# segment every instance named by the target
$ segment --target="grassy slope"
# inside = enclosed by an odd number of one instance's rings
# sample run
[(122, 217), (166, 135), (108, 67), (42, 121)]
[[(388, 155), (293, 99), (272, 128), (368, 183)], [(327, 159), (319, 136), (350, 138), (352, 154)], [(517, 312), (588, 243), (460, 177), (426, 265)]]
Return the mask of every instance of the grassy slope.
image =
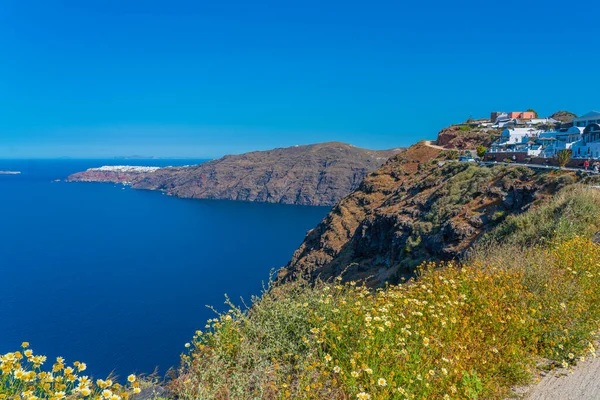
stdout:
[(468, 265), (440, 268), (430, 264), (415, 282), (374, 291), (352, 284), (309, 284), (299, 281), (275, 287), (265, 293), (247, 313), (236, 308), (210, 322), (208, 332), (196, 335), (173, 388), (183, 398), (376, 398), (503, 398), (510, 386), (528, 380), (540, 357), (560, 363), (571, 364), (594, 349), (591, 344), (600, 321), (600, 266), (597, 262), (600, 249), (586, 237), (597, 231), (600, 218), (600, 192), (579, 186), (569, 186), (549, 202), (524, 214), (506, 219), (470, 257)]

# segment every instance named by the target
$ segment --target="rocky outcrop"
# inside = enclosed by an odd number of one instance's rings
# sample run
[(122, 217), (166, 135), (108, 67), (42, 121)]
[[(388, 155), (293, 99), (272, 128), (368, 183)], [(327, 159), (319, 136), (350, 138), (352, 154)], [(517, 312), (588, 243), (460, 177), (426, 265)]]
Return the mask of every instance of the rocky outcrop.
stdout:
[[(474, 243), (508, 216), (523, 212), (540, 200), (547, 198), (560, 187), (560, 174), (571, 174), (567, 172), (540, 172), (524, 167), (499, 166), (487, 167), (447, 160), (448, 152), (421, 142), (392, 158), (384, 165), (366, 178), (357, 190), (340, 201), (317, 227), (308, 233), (303, 243), (280, 273), (280, 279), (289, 279), (299, 275), (308, 275), (311, 280), (318, 276), (325, 279), (341, 275), (346, 280), (370, 279), (371, 286), (378, 286), (386, 282), (395, 283), (414, 272), (415, 267), (425, 261), (451, 260), (460, 257)], [(442, 131), (441, 135), (447, 135), (447, 131)], [(474, 142), (470, 146), (482, 144)]]
[(319, 144), (253, 152), (239, 155), (232, 155), (191, 167), (162, 168), (152, 172), (134, 175), (121, 173), (112, 175), (96, 171), (77, 174), (68, 177), (72, 181), (95, 181), (128, 182), (136, 189), (160, 190), (170, 195), (184, 198), (236, 200), (305, 205), (332, 205), (357, 188), (365, 176), (378, 168), (390, 157), (398, 153), (401, 149), (378, 151), (363, 149), (339, 142), (332, 142)]
[(567, 123), (571, 122), (573, 118), (577, 118), (577, 115), (568, 111), (558, 111), (553, 114), (549, 117), (561, 122), (559, 123)]
[(458, 126), (454, 125), (444, 129), (438, 134), (437, 145), (447, 148), (464, 149), (474, 149), (478, 146), (481, 145), (488, 148), (494, 140), (501, 134), (501, 130), (488, 128), (473, 128), (462, 126)]

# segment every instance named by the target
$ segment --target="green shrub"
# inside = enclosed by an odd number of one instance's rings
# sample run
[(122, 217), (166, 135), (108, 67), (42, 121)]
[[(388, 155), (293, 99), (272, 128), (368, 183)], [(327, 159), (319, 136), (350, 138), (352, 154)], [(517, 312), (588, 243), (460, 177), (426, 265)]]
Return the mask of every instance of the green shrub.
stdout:
[(460, 156), (460, 154), (458, 150), (457, 150), (451, 149), (453, 150), (448, 150), (446, 153), (446, 158), (449, 160), (457, 160)]
[(571, 185), (564, 188), (548, 202), (543, 204), (538, 207), (520, 215), (510, 216), (494, 230), (486, 235), (479, 246), (498, 246), (502, 243), (507, 244), (514, 244), (522, 247), (548, 243), (557, 240), (563, 240), (578, 235), (584, 235), (588, 236), (600, 229), (600, 191), (580, 185)]
[(479, 145), (476, 150), (478, 157), (483, 158), (485, 155), (487, 150), (486, 147)]

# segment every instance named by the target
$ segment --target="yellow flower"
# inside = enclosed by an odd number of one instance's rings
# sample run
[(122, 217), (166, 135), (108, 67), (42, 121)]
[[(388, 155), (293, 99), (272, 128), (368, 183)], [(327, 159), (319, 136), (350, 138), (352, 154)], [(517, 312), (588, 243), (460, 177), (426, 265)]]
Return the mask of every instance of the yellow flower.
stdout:
[(423, 340), (424, 347), (425, 346), (427, 347), (429, 345), (430, 341), (430, 339), (426, 337), (424, 337)]
[(66, 397), (66, 393), (63, 391), (59, 391), (54, 393), (54, 397), (57, 399), (64, 399)]
[(360, 374), (356, 371), (352, 371), (351, 374), (352, 377), (357, 378), (359, 375)]
[(132, 383), (135, 382), (136, 378), (134, 374), (132, 374), (127, 377), (128, 382)]
[(85, 363), (79, 363), (77, 366), (79, 372), (81, 372), (85, 370), (86, 370), (87, 367)]
[(335, 366), (333, 369), (333, 370), (335, 373), (339, 373), (341, 372), (341, 368), (339, 366)]
[(17, 369), (14, 373), (14, 377), (17, 379), (21, 379), (23, 378), (25, 374), (24, 370), (20, 369)]
[(191, 347), (190, 346), (190, 343), (185, 343), (184, 347), (185, 346), (187, 348)]
[(30, 343), (29, 345), (29, 342), (22, 342), (21, 347), (25, 348), (29, 347)]
[(374, 371), (370, 368), (365, 368), (364, 370), (367, 374), (371, 375), (373, 372)]
[(112, 391), (111, 391), (107, 389), (105, 389), (104, 391), (103, 389), (102, 396), (107, 399), (111, 397), (112, 395)]
[(361, 392), (356, 395), (357, 399), (362, 400), (367, 400), (371, 398), (371, 396), (369, 394), (364, 392)]
[(387, 386), (387, 381), (383, 378), (379, 378), (377, 382), (379, 386), (383, 387)]
[(332, 361), (332, 358), (328, 353), (324, 358), (326, 362), (328, 362)]
[(31, 357), (33, 355), (33, 351), (30, 349), (28, 349), (24, 351), (25, 356), (27, 357)]
[(140, 393), (141, 389), (139, 387), (135, 387), (133, 390), (133, 393), (136, 394)]
[(89, 396), (91, 393), (90, 389), (86, 387), (82, 389), (81, 389), (80, 393), (84, 396)]

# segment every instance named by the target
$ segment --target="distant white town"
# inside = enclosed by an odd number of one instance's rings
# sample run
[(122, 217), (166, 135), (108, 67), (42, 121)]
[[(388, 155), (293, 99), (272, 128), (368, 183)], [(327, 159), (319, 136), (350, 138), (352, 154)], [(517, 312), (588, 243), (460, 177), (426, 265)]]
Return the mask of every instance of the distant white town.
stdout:
[(119, 166), (103, 166), (96, 168), (90, 168), (86, 171), (116, 172), (125, 173), (141, 173), (152, 172), (157, 170), (161, 167), (145, 166), (129, 166), (121, 165)]

